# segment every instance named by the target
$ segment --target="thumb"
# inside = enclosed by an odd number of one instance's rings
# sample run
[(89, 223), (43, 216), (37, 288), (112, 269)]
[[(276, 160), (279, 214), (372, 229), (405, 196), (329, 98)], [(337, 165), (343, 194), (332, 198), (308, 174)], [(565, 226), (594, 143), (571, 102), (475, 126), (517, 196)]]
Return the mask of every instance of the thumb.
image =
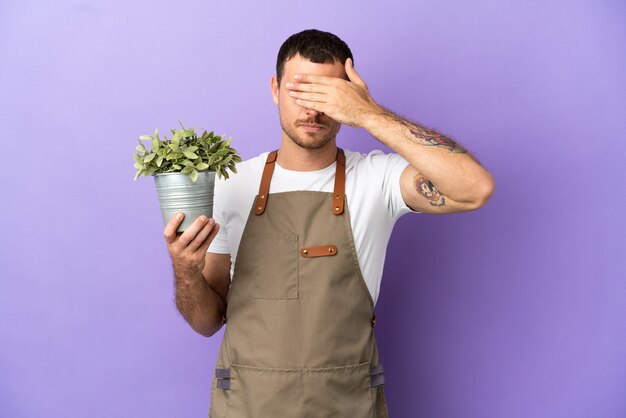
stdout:
[(345, 64), (345, 68), (346, 74), (347, 74), (350, 81), (362, 86), (363, 88), (364, 86), (367, 90), (367, 87), (365, 83), (361, 78), (356, 71), (353, 66), (353, 62), (351, 58), (347, 58)]

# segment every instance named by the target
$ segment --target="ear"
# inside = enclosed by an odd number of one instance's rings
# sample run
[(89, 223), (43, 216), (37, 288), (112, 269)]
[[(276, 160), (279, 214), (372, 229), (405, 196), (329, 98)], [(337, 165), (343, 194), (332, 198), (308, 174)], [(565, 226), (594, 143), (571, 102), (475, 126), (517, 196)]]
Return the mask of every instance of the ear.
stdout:
[(277, 106), (279, 103), (279, 88), (277, 79), (276, 75), (273, 75), (271, 79), (270, 84), (272, 95), (273, 101)]

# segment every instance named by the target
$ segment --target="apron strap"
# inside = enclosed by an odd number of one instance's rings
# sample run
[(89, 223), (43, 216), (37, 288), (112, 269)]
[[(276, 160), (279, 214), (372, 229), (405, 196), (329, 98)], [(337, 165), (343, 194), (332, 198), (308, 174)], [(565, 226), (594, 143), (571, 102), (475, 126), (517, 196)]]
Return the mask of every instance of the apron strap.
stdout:
[(263, 172), (260, 186), (259, 193), (256, 197), (255, 204), (255, 214), (260, 215), (264, 213), (269, 192), (271, 178), (274, 170), (277, 154), (277, 150), (270, 152), (267, 158)]
[(221, 389), (228, 390), (230, 389), (230, 368), (216, 368), (215, 371), (215, 375), (217, 379), (216, 386)]
[(344, 210), (345, 194), (345, 168), (346, 162), (344, 152), (342, 148), (338, 148), (337, 153), (337, 160), (335, 178), (332, 209), (334, 214), (338, 215), (342, 214)]
[(384, 372), (382, 364), (377, 364), (379, 365), (372, 365), (370, 369), (371, 385), (371, 387), (375, 387), (381, 385), (385, 383), (384, 374)]
[[(343, 149), (337, 147), (336, 168), (332, 206), (332, 211), (335, 215), (339, 215), (343, 213), (345, 204), (345, 171), (346, 161)], [(278, 150), (274, 150), (268, 154), (262, 176), (258, 195), (255, 200), (255, 214), (260, 215), (264, 213), (268, 198), (271, 179), (274, 169), (277, 156)]]

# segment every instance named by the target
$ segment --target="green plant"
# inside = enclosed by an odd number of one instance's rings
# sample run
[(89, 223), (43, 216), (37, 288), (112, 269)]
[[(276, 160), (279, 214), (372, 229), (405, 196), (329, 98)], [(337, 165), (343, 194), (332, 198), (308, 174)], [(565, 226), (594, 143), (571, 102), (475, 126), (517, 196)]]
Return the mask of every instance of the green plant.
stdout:
[[(211, 170), (215, 171), (219, 178), (229, 178), (228, 169), (236, 174), (235, 164), (242, 161), (236, 150), (230, 147), (231, 137), (225, 140), (223, 138), (205, 130), (201, 136), (197, 135), (193, 128), (186, 129), (179, 120), (181, 129), (171, 130), (172, 136), (170, 140), (164, 135), (162, 140), (156, 128), (152, 136), (144, 135), (139, 137), (139, 144), (136, 148), (137, 152), (134, 156), (135, 162), (134, 166), (137, 170), (134, 181), (141, 175), (147, 176), (164, 173), (177, 172), (186, 173), (193, 182), (197, 181), (199, 171)], [(150, 141), (152, 147), (148, 150), (142, 141)]]

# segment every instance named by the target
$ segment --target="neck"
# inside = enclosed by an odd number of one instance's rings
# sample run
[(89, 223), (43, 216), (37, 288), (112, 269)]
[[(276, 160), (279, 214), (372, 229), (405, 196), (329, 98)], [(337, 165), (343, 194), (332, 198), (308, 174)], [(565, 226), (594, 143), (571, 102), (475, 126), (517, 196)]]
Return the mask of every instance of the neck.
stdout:
[(329, 166), (336, 161), (337, 148), (335, 138), (323, 147), (318, 149), (309, 149), (303, 148), (294, 143), (291, 139), (284, 137), (275, 162), (285, 169), (295, 171), (315, 171), (323, 169)]

